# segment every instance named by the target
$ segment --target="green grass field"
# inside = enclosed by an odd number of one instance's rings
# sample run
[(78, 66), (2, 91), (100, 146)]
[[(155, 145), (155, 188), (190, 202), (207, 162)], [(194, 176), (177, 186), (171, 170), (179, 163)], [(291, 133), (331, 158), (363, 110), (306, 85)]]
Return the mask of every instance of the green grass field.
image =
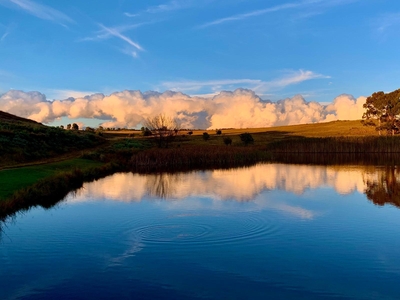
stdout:
[(94, 167), (101, 166), (103, 163), (85, 159), (73, 159), (55, 163), (39, 165), (5, 170), (0, 170), (0, 200), (8, 199), (15, 191), (31, 185), (44, 178), (49, 177), (61, 172), (77, 169), (85, 170)]

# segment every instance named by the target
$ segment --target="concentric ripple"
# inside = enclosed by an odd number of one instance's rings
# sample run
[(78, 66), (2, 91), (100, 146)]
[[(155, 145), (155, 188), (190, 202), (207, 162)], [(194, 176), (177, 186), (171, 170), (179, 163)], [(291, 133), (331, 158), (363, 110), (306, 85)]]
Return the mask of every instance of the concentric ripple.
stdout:
[(234, 217), (222, 216), (217, 216), (210, 218), (203, 219), (201, 224), (197, 220), (193, 220), (189, 217), (178, 220), (170, 219), (166, 222), (162, 224), (155, 224), (136, 228), (134, 235), (144, 243), (151, 244), (185, 244), (185, 246), (198, 245), (208, 246), (218, 244), (226, 244), (239, 243), (260, 238), (267, 239), (272, 239), (277, 237), (280, 233), (279, 227), (275, 226), (269, 219), (262, 218), (256, 213), (244, 213), (243, 215)]

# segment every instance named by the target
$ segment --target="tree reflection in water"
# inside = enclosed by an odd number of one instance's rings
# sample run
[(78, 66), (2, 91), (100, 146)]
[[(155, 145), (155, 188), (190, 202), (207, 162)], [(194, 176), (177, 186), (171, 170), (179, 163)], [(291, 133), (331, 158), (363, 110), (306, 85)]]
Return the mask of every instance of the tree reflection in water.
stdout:
[(159, 174), (155, 174), (147, 177), (146, 185), (146, 189), (149, 195), (153, 197), (157, 197), (163, 199), (173, 198), (173, 195), (176, 194), (176, 189), (180, 180), (181, 176), (180, 174), (161, 173)]
[(387, 166), (384, 171), (380, 173), (377, 179), (372, 180), (370, 179), (366, 181), (366, 188), (365, 193), (368, 199), (374, 202), (374, 204), (379, 205), (391, 204), (397, 207), (400, 207), (400, 170), (393, 166)]

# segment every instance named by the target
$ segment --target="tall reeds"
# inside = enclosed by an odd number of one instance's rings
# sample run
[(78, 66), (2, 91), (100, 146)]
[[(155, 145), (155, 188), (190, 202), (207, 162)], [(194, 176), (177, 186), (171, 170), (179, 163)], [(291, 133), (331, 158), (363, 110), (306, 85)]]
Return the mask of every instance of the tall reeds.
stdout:
[(171, 171), (177, 168), (214, 168), (231, 166), (232, 167), (256, 163), (261, 161), (265, 161), (270, 157), (263, 147), (244, 147), (212, 146), (192, 146), (179, 148), (161, 149), (155, 149), (155, 148), (140, 152), (132, 156), (129, 165), (130, 169), (138, 171), (154, 170), (156, 171), (160, 170)]
[(267, 150), (276, 153), (341, 153), (354, 154), (377, 153), (400, 153), (400, 137), (389, 137), (385, 136), (383, 137), (342, 137), (338, 138), (334, 137), (322, 138), (306, 138), (302, 137), (298, 138), (290, 138), (270, 143), (267, 147)]

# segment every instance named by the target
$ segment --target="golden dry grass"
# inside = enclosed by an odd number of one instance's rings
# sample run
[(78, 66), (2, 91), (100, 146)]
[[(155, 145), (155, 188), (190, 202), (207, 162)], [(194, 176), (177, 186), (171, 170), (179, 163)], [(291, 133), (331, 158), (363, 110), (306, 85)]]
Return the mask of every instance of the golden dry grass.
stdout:
[[(272, 127), (259, 128), (225, 129), (221, 129), (222, 135), (217, 135), (215, 130), (183, 130), (179, 132), (179, 137), (175, 140), (174, 144), (178, 143), (182, 145), (189, 144), (202, 145), (200, 144), (215, 145), (219, 145), (223, 144), (223, 137), (228, 136), (232, 138), (234, 145), (242, 144), (239, 135), (243, 133), (248, 132), (252, 134), (256, 143), (260, 145), (287, 138), (294, 137), (355, 137), (378, 136), (378, 132), (372, 127), (363, 126), (360, 119), (353, 121), (337, 121), (322, 123), (295, 125)], [(105, 131), (103, 136), (109, 139), (116, 139), (124, 137), (147, 138), (142, 136), (140, 131), (136, 130), (122, 130), (118, 131)], [(209, 141), (204, 141), (201, 137), (205, 131), (210, 135)], [(190, 137), (189, 131), (194, 132)]]
[[(257, 134), (265, 133), (270, 134), (272, 133), (298, 136), (311, 137), (324, 137), (347, 136), (377, 136), (378, 134), (374, 128), (363, 126), (360, 120), (353, 121), (336, 121), (324, 123), (307, 124), (282, 126), (261, 128), (227, 129), (221, 129), (223, 135), (238, 135), (245, 132)], [(193, 130), (193, 136), (200, 135), (207, 131), (210, 135), (216, 135), (216, 130)], [(182, 131), (181, 134), (188, 134), (189, 131)]]

